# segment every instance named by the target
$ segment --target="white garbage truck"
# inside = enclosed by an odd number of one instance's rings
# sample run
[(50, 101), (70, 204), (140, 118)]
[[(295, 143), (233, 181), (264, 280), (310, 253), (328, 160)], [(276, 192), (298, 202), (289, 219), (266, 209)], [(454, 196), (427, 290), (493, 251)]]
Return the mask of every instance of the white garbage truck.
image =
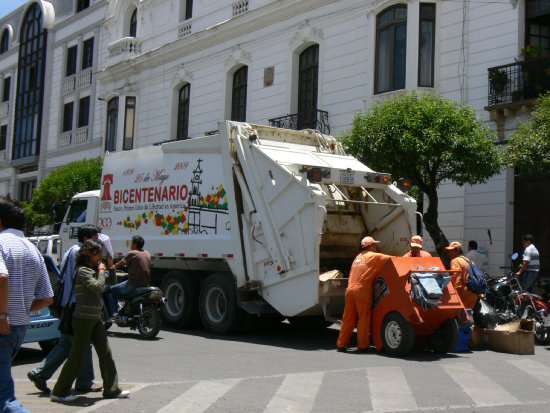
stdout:
[(81, 193), (74, 196), (65, 214), (60, 230), (63, 251), (76, 242), (77, 228), (84, 223), (96, 224), (110, 237), (115, 259), (123, 257), (129, 249), (132, 235), (141, 235), (145, 240), (145, 248), (152, 254), (152, 282), (161, 287), (167, 300), (161, 314), (169, 325), (186, 328), (200, 320), (207, 330), (223, 334), (235, 331), (252, 317), (274, 314), (297, 323), (338, 320), (342, 316), (347, 275), (353, 259), (359, 251), (362, 237), (370, 235), (377, 239), (382, 252), (399, 256), (407, 251), (416, 225), (416, 201), (393, 185), (389, 174), (375, 172), (348, 154), (336, 139), (313, 130), (297, 131), (238, 122), (220, 121), (218, 134), (105, 154), (100, 190)]

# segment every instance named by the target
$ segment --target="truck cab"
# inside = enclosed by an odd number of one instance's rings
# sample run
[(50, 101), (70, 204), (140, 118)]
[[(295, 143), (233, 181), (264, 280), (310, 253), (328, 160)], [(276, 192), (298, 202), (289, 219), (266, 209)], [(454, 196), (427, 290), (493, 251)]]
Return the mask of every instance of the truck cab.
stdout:
[(61, 243), (58, 254), (61, 259), (66, 251), (73, 245), (78, 243), (77, 233), (80, 226), (87, 224), (97, 225), (98, 206), (99, 198), (99, 190), (95, 190), (79, 193), (73, 196), (63, 218), (59, 233)]

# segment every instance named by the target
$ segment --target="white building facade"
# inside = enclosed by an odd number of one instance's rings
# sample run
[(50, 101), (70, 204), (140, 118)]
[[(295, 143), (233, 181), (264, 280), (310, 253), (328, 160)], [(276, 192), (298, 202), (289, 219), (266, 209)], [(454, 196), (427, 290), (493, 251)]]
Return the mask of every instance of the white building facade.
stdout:
[[(300, 128), (314, 128), (335, 135), (350, 127), (355, 112), (368, 108), (375, 101), (408, 90), (435, 91), (446, 97), (472, 105), (498, 132), (502, 142), (512, 133), (518, 119), (528, 119), (532, 98), (509, 73), (505, 87), (500, 92), (489, 84), (488, 69), (514, 62), (522, 46), (530, 39), (547, 45), (550, 10), (543, 0), (527, 9), (524, 1), (480, 2), (463, 1), (255, 0), (72, 0), (44, 1), (30, 0), (24, 7), (0, 20), (0, 30), (11, 32), (8, 53), (0, 55), (0, 76), (13, 78), (11, 90), (16, 95), (15, 80), (21, 65), (18, 58), (21, 20), (34, 4), (40, 5), (48, 38), (40, 146), (34, 160), (17, 152), (16, 102), (11, 95), (7, 110), (0, 106), (0, 123), (7, 126), (4, 150), (0, 149), (0, 191), (22, 194), (25, 180), (38, 182), (50, 171), (72, 160), (100, 156), (106, 151), (128, 150), (172, 139), (183, 139), (215, 132), (218, 120), (227, 119)], [(450, 184), (440, 187), (440, 222), (449, 240), (476, 240), (486, 254), (488, 270), (497, 272), (514, 248), (517, 232), (514, 171), (508, 170), (483, 185), (460, 187)], [(91, 66), (83, 68), (82, 61), (89, 63), (90, 38), (94, 38)], [(88, 97), (88, 123), (80, 115)], [(75, 73), (67, 65), (76, 54)]]

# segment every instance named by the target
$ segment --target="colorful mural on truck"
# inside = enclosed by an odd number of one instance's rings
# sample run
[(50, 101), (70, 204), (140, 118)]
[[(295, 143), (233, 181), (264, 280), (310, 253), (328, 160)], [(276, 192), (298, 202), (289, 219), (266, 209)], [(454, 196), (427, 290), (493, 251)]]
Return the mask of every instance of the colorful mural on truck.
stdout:
[[(205, 154), (191, 160), (182, 160), (182, 154), (156, 154), (148, 158), (143, 168), (138, 168), (131, 159), (127, 160), (130, 165), (119, 165), (127, 159), (117, 159), (116, 172), (109, 171), (109, 164), (104, 169), (100, 208), (100, 216), (109, 216), (110, 220), (102, 220), (126, 229), (130, 232), (140, 230), (140, 234), (171, 235), (222, 235), (230, 230), (228, 223), (223, 217), (229, 214), (229, 205), (226, 191), (222, 182), (221, 161), (220, 156)], [(154, 165), (150, 170), (146, 165)]]

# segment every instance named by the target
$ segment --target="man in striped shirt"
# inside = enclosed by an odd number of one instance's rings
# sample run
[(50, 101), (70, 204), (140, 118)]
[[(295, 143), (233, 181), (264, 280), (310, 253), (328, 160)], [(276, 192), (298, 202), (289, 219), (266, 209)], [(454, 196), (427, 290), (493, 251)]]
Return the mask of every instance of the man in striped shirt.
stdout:
[(25, 223), (25, 211), (21, 203), (12, 199), (8, 196), (0, 197), (0, 412), (28, 412), (15, 397), (13, 380), (11, 374), (12, 361), (15, 357), (24, 339), (27, 328), (30, 321), (30, 312), (37, 311), (53, 303), (53, 293), (43, 259), (36, 247), (26, 240), (22, 231)]
[(539, 257), (539, 253), (534, 244), (534, 237), (530, 234), (526, 234), (522, 236), (522, 242), (524, 249), (525, 247), (523, 258), (523, 265), (516, 274), (519, 278), (522, 289), (530, 293), (533, 293), (533, 289), (538, 279), (540, 267)]

